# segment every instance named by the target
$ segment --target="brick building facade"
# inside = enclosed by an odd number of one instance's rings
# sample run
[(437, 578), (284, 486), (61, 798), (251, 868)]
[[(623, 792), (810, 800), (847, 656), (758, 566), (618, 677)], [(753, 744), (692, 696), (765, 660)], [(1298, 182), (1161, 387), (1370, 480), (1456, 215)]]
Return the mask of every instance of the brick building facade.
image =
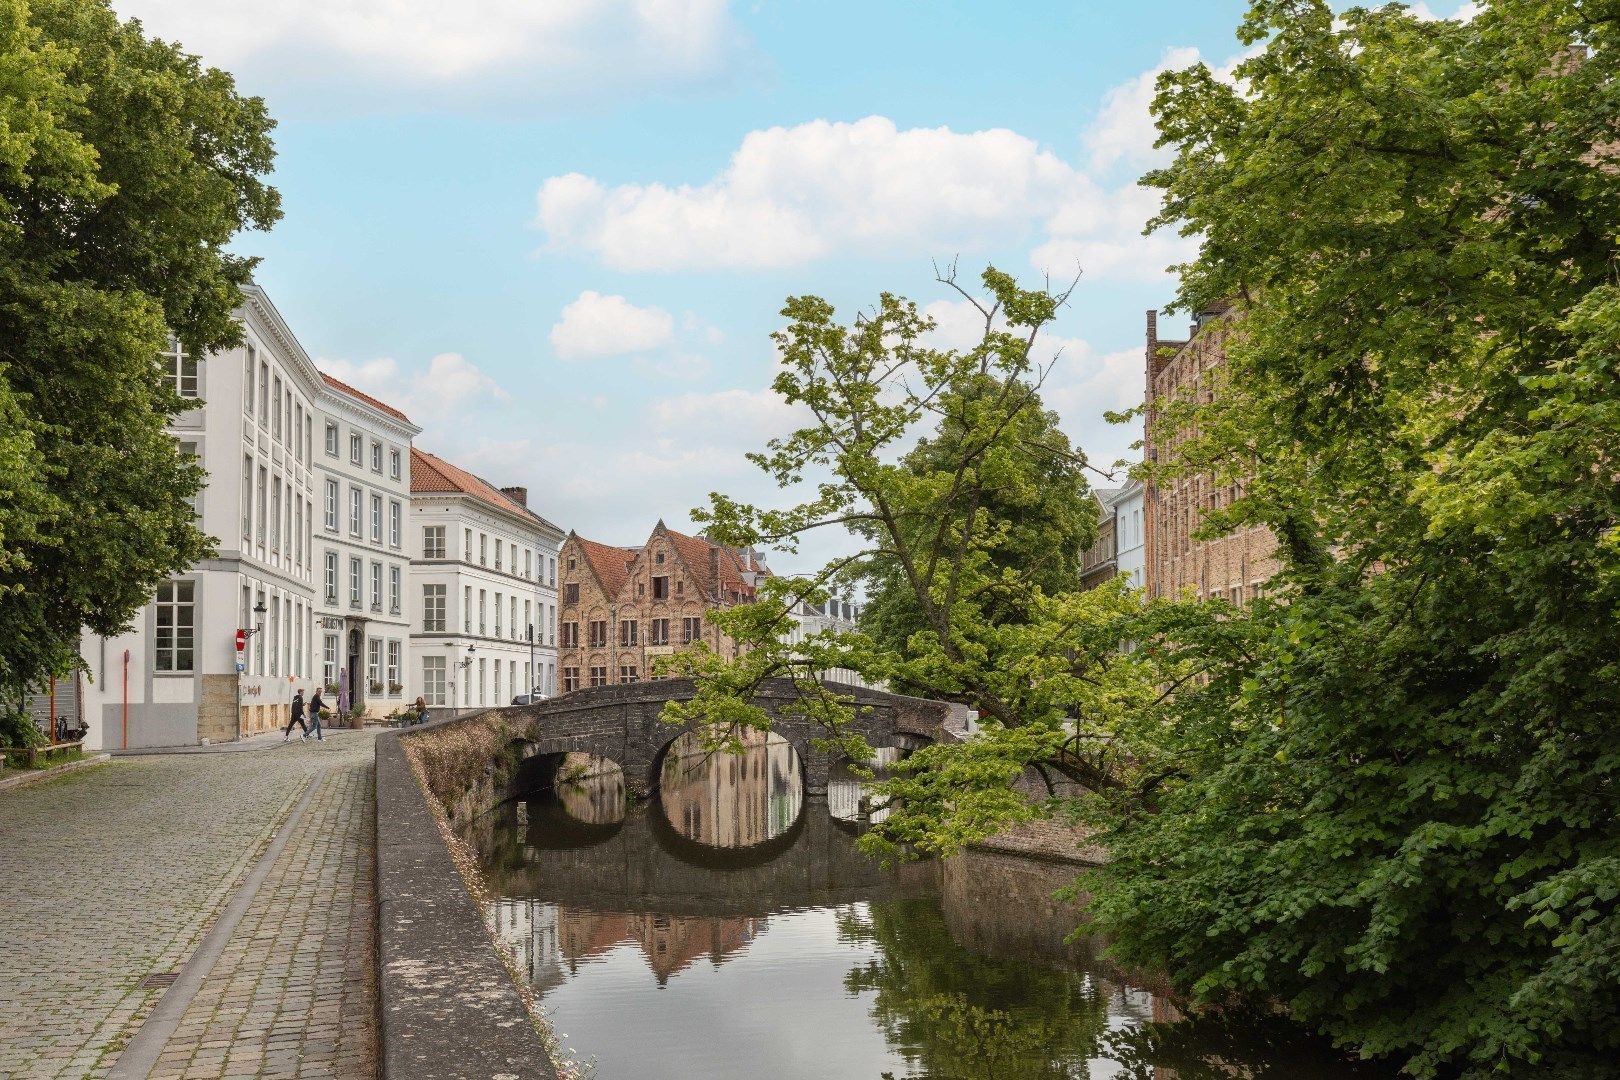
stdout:
[(619, 547), (588, 540), (570, 532), (561, 549), (558, 659), (561, 693), (590, 686), (635, 682), (650, 677), (653, 660), (699, 641), (724, 657), (736, 656), (737, 644), (707, 621), (706, 612), (753, 600), (756, 583), (769, 572), (757, 556), (671, 530), (660, 520), (643, 546)]
[[(1145, 586), (1149, 597), (1174, 597), (1190, 590), (1196, 599), (1222, 597), (1242, 605), (1279, 570), (1275, 536), (1265, 526), (1245, 528), (1215, 539), (1202, 540), (1192, 537), (1207, 512), (1228, 506), (1241, 492), (1241, 484), (1219, 484), (1208, 474), (1193, 474), (1147, 485), (1144, 502), (1145, 536)], [(1145, 444), (1148, 462), (1164, 463), (1173, 459), (1181, 438), (1162, 420), (1165, 403), (1178, 399), (1208, 403), (1216, 391), (1232, 316), (1226, 311), (1202, 313), (1185, 341), (1158, 338), (1156, 311), (1148, 311), (1146, 329), (1146, 391)]]

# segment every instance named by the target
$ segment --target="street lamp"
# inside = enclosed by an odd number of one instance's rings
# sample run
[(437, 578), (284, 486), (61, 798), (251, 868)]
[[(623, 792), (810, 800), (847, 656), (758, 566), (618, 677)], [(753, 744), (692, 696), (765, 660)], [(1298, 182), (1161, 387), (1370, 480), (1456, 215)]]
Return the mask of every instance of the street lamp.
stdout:
[(259, 633), (264, 629), (262, 617), (266, 614), (268, 610), (261, 597), (252, 609), (253, 614), (260, 617), (259, 623), (255, 626), (244, 630), (244, 641)]

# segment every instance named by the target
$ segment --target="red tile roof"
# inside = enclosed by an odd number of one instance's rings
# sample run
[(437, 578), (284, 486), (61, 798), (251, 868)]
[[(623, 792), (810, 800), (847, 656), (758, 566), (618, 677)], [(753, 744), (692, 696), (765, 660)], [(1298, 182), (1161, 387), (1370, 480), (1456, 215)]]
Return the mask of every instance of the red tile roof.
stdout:
[(639, 550), (612, 546), (585, 539), (576, 534), (575, 538), (607, 596), (616, 597), (622, 589), (628, 577), (629, 569), (639, 554)]
[(330, 375), (322, 372), (323, 379), (330, 387), (356, 398), (368, 404), (384, 413), (407, 423), (411, 422), (403, 412), (385, 403)]
[(469, 495), (499, 509), (529, 517), (535, 516), (525, 507), (482, 479), (432, 454), (413, 447), (411, 451), (411, 493), (460, 493)]
[[(749, 567), (745, 565), (745, 557), (735, 549), (712, 542), (706, 538), (686, 535), (664, 527), (666, 533), (695, 578), (705, 595), (715, 595), (716, 589), (713, 572), (718, 569), (720, 594), (734, 591), (745, 597), (752, 597), (755, 588), (746, 582), (742, 575)], [(711, 565), (711, 551), (716, 555)]]

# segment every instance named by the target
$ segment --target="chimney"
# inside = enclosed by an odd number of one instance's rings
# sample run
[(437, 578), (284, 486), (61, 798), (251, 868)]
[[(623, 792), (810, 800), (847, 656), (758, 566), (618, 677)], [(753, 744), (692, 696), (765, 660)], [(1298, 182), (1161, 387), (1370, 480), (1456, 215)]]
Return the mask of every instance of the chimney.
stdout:
[(524, 486), (508, 486), (501, 488), (502, 493), (518, 504), (526, 508), (527, 506), (527, 488)]
[(1152, 385), (1159, 370), (1157, 323), (1157, 309), (1149, 309), (1146, 314), (1146, 358), (1147, 394), (1150, 399), (1152, 395)]

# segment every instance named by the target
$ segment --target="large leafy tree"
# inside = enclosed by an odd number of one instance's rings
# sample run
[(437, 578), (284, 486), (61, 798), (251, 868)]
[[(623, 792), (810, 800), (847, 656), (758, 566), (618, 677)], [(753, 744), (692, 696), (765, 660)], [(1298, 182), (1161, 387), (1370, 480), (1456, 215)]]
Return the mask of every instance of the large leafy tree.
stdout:
[(1202, 236), (1201, 254), (1183, 273), (1180, 305), (1201, 312), (1234, 300), (1225, 373), (1213, 404), (1171, 403), (1165, 414), (1187, 422), (1179, 466), (1247, 480), (1244, 497), (1209, 526), (1263, 521), (1277, 531), (1288, 567), (1277, 597), (1221, 628), (1233, 645), (1206, 685), (1179, 698), (1161, 751), (1185, 767), (1156, 788), (1154, 805), (1114, 798), (1113, 864), (1090, 879), (1094, 913), (1126, 959), (1160, 966), (1197, 998), (1278, 1001), (1364, 1053), (1392, 1055), (1415, 1074), (1612, 1076), (1620, 1040), (1620, 308), (1615, 262), (1620, 231), (1620, 7), (1605, 1), (1493, 0), (1470, 22), (1424, 21), (1397, 7), (1335, 13), (1321, 0), (1255, 0), (1241, 32), (1259, 50), (1227, 85), (1202, 66), (1162, 77), (1154, 110), (1176, 160), (1148, 178), (1166, 192), (1162, 220)]
[(121, 629), (161, 580), (197, 562), (212, 546), (195, 526), (191, 502), (204, 479), (163, 428), (185, 406), (159, 368), (157, 357), (171, 329), (193, 355), (234, 344), (241, 332), (230, 316), (253, 264), (224, 247), (244, 227), (268, 227), (279, 215), (277, 194), (263, 181), (271, 166), (270, 122), (260, 99), (239, 96), (229, 76), (117, 19), (104, 0), (0, 0), (0, 693), (9, 699), (74, 663), (81, 628), (108, 635)]
[[(739, 746), (738, 732), (770, 723), (752, 693), (767, 677), (797, 679), (803, 713), (827, 727), (829, 744), (857, 761), (870, 751), (847, 731), (852, 705), (814, 679), (815, 672), (837, 667), (975, 709), (985, 729), (978, 738), (921, 749), (880, 786), (895, 811), (862, 842), (881, 851), (949, 852), (1040, 810), (1010, 784), (1032, 767), (1049, 780), (1152, 791), (1168, 766), (1153, 750), (1159, 710), (1200, 661), (1189, 648), (1120, 648), (1156, 623), (1214, 624), (1214, 609), (1157, 604), (1144, 614), (1138, 599), (1118, 583), (1096, 591), (1046, 593), (1040, 584), (1050, 562), (1078, 560), (1075, 549), (1040, 552), (1035, 566), (1007, 555), (1023, 524), (1005, 508), (1040, 503), (1029, 489), (1039, 479), (1085, 492), (1084, 459), (1058, 432), (1038, 393), (1050, 361), (1040, 338), (1064, 296), (1020, 287), (1011, 277), (991, 268), (983, 274), (983, 337), (965, 351), (930, 346), (931, 322), (910, 302), (889, 294), (849, 326), (820, 297), (792, 297), (783, 312), (789, 324), (776, 335), (781, 361), (774, 388), (786, 401), (803, 404), (813, 420), (752, 459), (783, 487), (810, 484), (814, 497), (784, 509), (761, 509), (715, 494), (710, 508), (693, 512), (721, 542), (794, 551), (806, 533), (843, 526), (862, 540), (855, 551), (805, 578), (768, 580), (755, 603), (710, 614), (745, 649), (733, 660), (687, 650), (666, 667), (698, 679), (698, 695), (665, 711), (673, 722), (703, 719), (712, 745)], [(921, 627), (900, 640), (828, 634), (789, 644), (787, 612), (802, 598), (817, 600), (875, 573), (896, 576)]]

